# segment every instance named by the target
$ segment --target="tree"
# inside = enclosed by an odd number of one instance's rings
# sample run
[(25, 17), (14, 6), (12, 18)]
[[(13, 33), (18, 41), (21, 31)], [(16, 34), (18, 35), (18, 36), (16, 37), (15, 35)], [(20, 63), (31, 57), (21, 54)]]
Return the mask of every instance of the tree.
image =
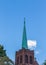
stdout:
[(10, 59), (9, 58), (6, 54), (6, 50), (4, 50), (4, 48), (1, 44), (0, 47), (0, 65), (14, 65), (14, 62)]
[(46, 59), (43, 64), (44, 65), (46, 65)]
[(0, 47), (0, 57), (6, 56), (6, 50), (4, 50), (4, 48), (1, 44)]

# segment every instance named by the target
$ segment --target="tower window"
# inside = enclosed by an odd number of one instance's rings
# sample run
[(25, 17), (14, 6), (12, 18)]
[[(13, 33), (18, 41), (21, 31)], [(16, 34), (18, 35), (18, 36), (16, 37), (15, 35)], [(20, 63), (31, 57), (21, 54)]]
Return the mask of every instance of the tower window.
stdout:
[(33, 63), (32, 56), (30, 56), (30, 64), (32, 64)]
[(20, 63), (22, 63), (22, 54), (20, 57)]
[(25, 63), (28, 63), (28, 57), (29, 56), (25, 55)]
[(19, 64), (19, 57), (17, 57), (17, 65)]

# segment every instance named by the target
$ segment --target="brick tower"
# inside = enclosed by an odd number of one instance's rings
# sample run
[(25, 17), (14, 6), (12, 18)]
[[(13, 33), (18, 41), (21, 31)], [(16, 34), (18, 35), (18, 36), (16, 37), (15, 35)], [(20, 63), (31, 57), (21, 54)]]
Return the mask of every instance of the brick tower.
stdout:
[(34, 56), (34, 50), (32, 50), (28, 49), (27, 42), (26, 30), (25, 23), (25, 18), (24, 21), (24, 27), (23, 32), (22, 45), (22, 50), (21, 48), (18, 52), (17, 50), (16, 52), (15, 56), (16, 54), (15, 59), (15, 65), (39, 65), (35, 59)]

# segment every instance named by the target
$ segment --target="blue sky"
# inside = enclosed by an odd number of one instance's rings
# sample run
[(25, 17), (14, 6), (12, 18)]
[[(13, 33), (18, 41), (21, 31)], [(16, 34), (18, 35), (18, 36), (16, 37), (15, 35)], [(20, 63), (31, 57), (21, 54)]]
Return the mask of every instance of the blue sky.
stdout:
[(37, 41), (37, 45), (35, 49), (35, 51), (39, 51), (39, 54), (35, 55), (36, 58), (39, 63), (39, 64), (43, 63), (43, 62), (46, 58), (46, 0), (0, 0), (0, 44), (2, 44), (6, 50), (8, 56), (14, 61), (15, 59), (15, 53), (17, 49), (18, 51), (21, 47), (22, 41), (23, 25), (24, 21), (24, 16), (26, 19), (26, 27), (27, 35), (27, 39), (36, 40)]

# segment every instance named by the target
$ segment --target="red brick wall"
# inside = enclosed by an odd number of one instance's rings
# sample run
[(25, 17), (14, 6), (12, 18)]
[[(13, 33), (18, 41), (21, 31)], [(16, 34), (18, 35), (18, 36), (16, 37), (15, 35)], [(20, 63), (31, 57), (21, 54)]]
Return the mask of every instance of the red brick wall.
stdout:
[[(22, 50), (16, 51), (16, 52), (15, 65), (37, 65), (39, 65), (35, 63), (34, 58), (34, 50), (24, 49), (20, 49)], [(25, 55), (29, 56), (28, 57), (28, 63), (25, 63)], [(30, 55), (32, 58), (33, 63), (31, 64), (30, 63)], [(20, 58), (21, 54), (23, 58), (22, 59), (22, 63), (20, 63)], [(17, 61), (18, 56), (19, 58)], [(19, 63), (18, 62), (19, 59)], [(18, 63), (18, 64), (17, 64), (17, 63)]]

